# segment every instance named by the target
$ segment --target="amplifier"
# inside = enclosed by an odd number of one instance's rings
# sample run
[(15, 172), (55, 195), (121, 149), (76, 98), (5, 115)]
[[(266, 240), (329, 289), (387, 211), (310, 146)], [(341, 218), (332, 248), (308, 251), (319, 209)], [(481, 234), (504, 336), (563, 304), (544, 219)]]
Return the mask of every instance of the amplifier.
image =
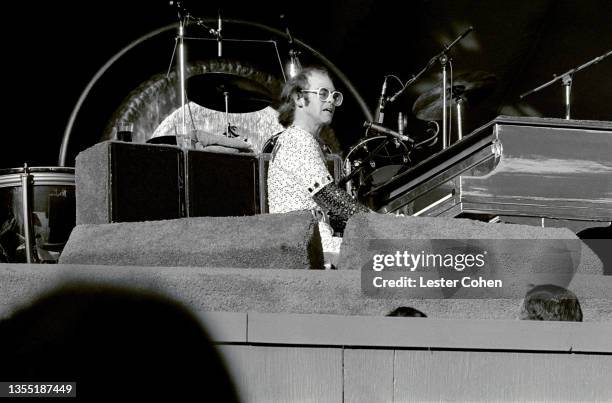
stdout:
[(185, 170), (186, 174), (187, 209), (189, 217), (210, 216), (245, 216), (261, 213), (259, 161), (255, 154), (234, 154), (189, 150), (186, 154)]
[(128, 143), (112, 141), (107, 141), (95, 145), (77, 155), (75, 175), (77, 224), (96, 224), (116, 222), (130, 222), (179, 218), (184, 216), (183, 163), (183, 155), (180, 149), (170, 146)]
[[(220, 153), (196, 150), (183, 151), (175, 146), (106, 141), (95, 145), (79, 154), (76, 161), (76, 196), (77, 224), (93, 224), (158, 220), (186, 217), (219, 216), (244, 216), (267, 213), (267, 170), (272, 154), (242, 154)], [(342, 160), (338, 155), (328, 155), (326, 163), (336, 182), (341, 176)]]

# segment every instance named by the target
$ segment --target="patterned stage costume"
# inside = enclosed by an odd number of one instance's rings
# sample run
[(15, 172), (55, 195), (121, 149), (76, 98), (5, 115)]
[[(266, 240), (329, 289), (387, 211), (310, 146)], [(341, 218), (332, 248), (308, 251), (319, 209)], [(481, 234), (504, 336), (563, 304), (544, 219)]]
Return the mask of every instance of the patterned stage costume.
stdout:
[(325, 159), (319, 144), (312, 134), (296, 126), (291, 126), (280, 135), (276, 143), (268, 172), (268, 200), (270, 213), (283, 213), (299, 210), (312, 210), (320, 220), (320, 229), (324, 252), (338, 252), (341, 241), (340, 237), (333, 237), (333, 231), (324, 216), (328, 214), (340, 224), (336, 229), (342, 231), (347, 220), (355, 213), (362, 212), (369, 212), (370, 210), (356, 202), (345, 192), (338, 188), (334, 183), (333, 178), (329, 172), (325, 163)]

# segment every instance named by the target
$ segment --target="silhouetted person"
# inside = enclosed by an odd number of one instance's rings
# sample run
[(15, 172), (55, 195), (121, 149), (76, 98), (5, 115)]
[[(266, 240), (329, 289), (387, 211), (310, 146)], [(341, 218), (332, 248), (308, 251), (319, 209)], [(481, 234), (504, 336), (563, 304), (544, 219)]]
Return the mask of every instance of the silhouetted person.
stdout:
[(97, 285), (74, 285), (64, 287), (39, 299), (0, 323), (0, 381), (76, 381), (77, 399), (88, 401), (112, 401), (117, 400), (140, 401), (182, 401), (239, 402), (233, 385), (218, 353), (198, 321), (187, 309), (164, 297), (145, 292)]
[(401, 306), (397, 308), (388, 313), (386, 316), (395, 317), (427, 317), (424, 313), (414, 308), (410, 307)]
[(525, 320), (566, 321), (574, 321), (581, 322), (583, 317), (582, 311), (578, 299), (574, 293), (562, 287), (550, 284), (539, 285), (527, 292), (521, 308), (520, 319)]

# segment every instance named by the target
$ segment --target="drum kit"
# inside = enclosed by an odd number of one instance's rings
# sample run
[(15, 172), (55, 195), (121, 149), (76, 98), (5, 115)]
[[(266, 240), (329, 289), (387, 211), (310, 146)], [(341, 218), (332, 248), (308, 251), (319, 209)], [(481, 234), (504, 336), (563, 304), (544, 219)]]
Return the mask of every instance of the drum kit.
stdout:
[(0, 169), (0, 262), (41, 263), (56, 262), (75, 224), (75, 189), (74, 168), (64, 167), (34, 167), (30, 168), (26, 165), (22, 168)]
[[(344, 160), (345, 177), (341, 182), (355, 198), (373, 188), (384, 184), (408, 168), (410, 153), (426, 144), (434, 145), (439, 137), (440, 126), (437, 122), (442, 122), (442, 149), (450, 145), (450, 133), (447, 129), (453, 108), (457, 125), (457, 142), (463, 138), (463, 110), (466, 105), (474, 107), (492, 95), (496, 87), (497, 79), (495, 75), (480, 71), (462, 74), (450, 80), (446, 80), (446, 73), (442, 72), (443, 81), (418, 96), (411, 109), (414, 117), (428, 123), (427, 138), (417, 143), (411, 137), (404, 134), (405, 118), (402, 112), (398, 112), (398, 127), (396, 132), (382, 125), (386, 105), (393, 101), (437, 59), (445, 58), (450, 45), (442, 53), (434, 57), (427, 67), (407, 83), (402, 85), (402, 89), (389, 98), (385, 97), (386, 77), (377, 111), (376, 122), (367, 122), (363, 125), (368, 128), (364, 138), (351, 148)], [(459, 37), (453, 44), (469, 33), (471, 28)], [(370, 128), (377, 133), (373, 136), (369, 135)], [(440, 63), (449, 63), (446, 59)]]
[[(490, 73), (479, 71), (459, 75), (448, 80), (446, 66), (450, 61), (448, 54), (451, 48), (472, 31), (474, 27), (469, 27), (449, 45), (445, 46), (441, 52), (430, 59), (426, 66), (414, 76), (396, 93), (390, 97), (385, 96), (387, 77), (396, 77), (391, 75), (386, 76), (376, 115), (375, 122), (366, 122), (365, 126), (388, 136), (366, 137), (351, 148), (344, 161), (345, 177), (342, 183), (347, 185), (347, 190), (355, 197), (389, 181), (405, 167), (411, 151), (438, 138), (439, 126), (437, 122), (441, 122), (442, 130), (441, 137), (443, 150), (450, 145), (449, 124), (454, 109), (457, 126), (457, 142), (463, 138), (463, 109), (465, 105), (476, 106), (494, 93), (497, 82), (496, 76)], [(416, 144), (413, 140), (403, 134), (404, 120), (400, 112), (398, 119), (398, 130), (394, 131), (382, 126), (386, 104), (393, 102), (414, 82), (435, 63), (440, 63), (442, 71), (440, 83), (424, 93), (420, 94), (412, 106), (412, 112), (417, 119), (434, 124), (436, 129), (429, 129), (433, 136)], [(521, 95), (521, 99), (560, 81), (564, 88), (565, 119), (570, 119), (571, 99), (571, 87), (573, 78), (576, 73), (612, 55), (612, 50), (601, 55), (577, 67), (558, 75), (554, 75), (553, 79)]]
[[(213, 28), (207, 25), (208, 20), (192, 16), (180, 1), (174, 1), (169, 4), (176, 7), (179, 23), (175, 49), (178, 54), (178, 70), (181, 107), (181, 125), (180, 132), (177, 138), (182, 137), (185, 141), (178, 144), (185, 148), (191, 148), (192, 139), (187, 130), (186, 113), (186, 103), (187, 99), (199, 105), (216, 111), (225, 113), (224, 135), (231, 138), (236, 136), (229, 118), (229, 113), (247, 113), (261, 110), (271, 105), (275, 97), (266, 86), (248, 78), (234, 74), (222, 72), (209, 72), (186, 78), (185, 40), (190, 38), (185, 36), (185, 29), (189, 23), (205, 29), (214, 39), (217, 43), (217, 57), (221, 58), (223, 54), (223, 43), (228, 40), (223, 38), (223, 23), (220, 10), (217, 19), (217, 27)], [(235, 42), (271, 42), (255, 40), (231, 39)], [(281, 59), (275, 46), (280, 69), (284, 73)]]

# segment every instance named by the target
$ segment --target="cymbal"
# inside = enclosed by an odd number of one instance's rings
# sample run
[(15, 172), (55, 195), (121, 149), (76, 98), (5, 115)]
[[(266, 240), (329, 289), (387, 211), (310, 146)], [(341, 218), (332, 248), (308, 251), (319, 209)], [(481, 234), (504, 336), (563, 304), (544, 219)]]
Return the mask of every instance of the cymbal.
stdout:
[(235, 74), (218, 72), (209, 72), (190, 77), (186, 80), (187, 96), (189, 100), (196, 103), (201, 106), (221, 112), (225, 112), (225, 92), (228, 92), (228, 111), (231, 113), (245, 113), (258, 111), (272, 104), (275, 98), (271, 91), (263, 85), (255, 81)]
[[(479, 71), (459, 75), (454, 78), (452, 88), (447, 87), (447, 108), (454, 104), (453, 99), (459, 98), (471, 105), (475, 105), (491, 95), (495, 87), (497, 80), (496, 76), (490, 73)], [(437, 86), (420, 95), (413, 105), (412, 110), (417, 118), (423, 120), (442, 120), (442, 83), (440, 82)]]

